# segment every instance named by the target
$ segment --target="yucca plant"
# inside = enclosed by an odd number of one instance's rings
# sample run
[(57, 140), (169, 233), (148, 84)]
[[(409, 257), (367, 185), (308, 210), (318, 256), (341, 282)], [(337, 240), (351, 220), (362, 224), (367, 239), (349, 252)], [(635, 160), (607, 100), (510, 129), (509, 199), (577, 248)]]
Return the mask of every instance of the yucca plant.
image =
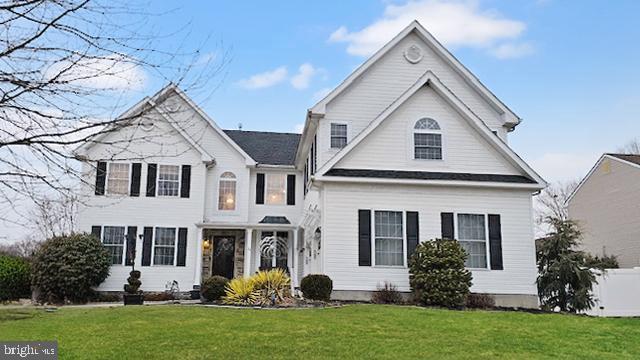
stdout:
[(225, 304), (240, 305), (254, 305), (258, 300), (260, 293), (255, 287), (251, 279), (241, 278), (236, 278), (231, 280), (230, 280), (225, 289), (225, 295), (222, 299)]
[(260, 299), (263, 304), (271, 302), (277, 303), (283, 301), (288, 294), (290, 285), (290, 279), (286, 272), (282, 269), (278, 268), (264, 271), (260, 271), (251, 277), (251, 280), (255, 289), (259, 290), (261, 299)]

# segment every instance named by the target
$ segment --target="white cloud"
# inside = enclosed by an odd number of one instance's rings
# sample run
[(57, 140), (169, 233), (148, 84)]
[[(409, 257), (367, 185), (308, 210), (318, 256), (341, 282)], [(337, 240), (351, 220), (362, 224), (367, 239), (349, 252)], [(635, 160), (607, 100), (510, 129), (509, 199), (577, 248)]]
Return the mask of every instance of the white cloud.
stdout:
[(304, 129), (304, 123), (300, 123), (295, 125), (294, 130), (295, 133), (302, 133)]
[(595, 163), (601, 154), (597, 151), (592, 153), (546, 153), (530, 162), (531, 166), (548, 182), (566, 181), (583, 178)]
[(330, 93), (333, 89), (328, 87), (327, 87), (319, 90), (314, 93), (312, 98), (314, 102), (317, 102), (321, 100)]
[(282, 82), (286, 79), (288, 72), (285, 66), (281, 66), (273, 70), (257, 74), (245, 79), (238, 81), (238, 85), (244, 88), (249, 89), (258, 89), (270, 87), (278, 84)]
[(312, 64), (309, 63), (305, 63), (300, 66), (297, 74), (292, 77), (290, 82), (293, 87), (299, 90), (305, 89), (309, 87), (310, 82), (313, 76), (317, 74), (318, 70), (314, 68)]
[(131, 60), (118, 55), (109, 56), (97, 59), (83, 59), (73, 64), (70, 62), (58, 62), (47, 69), (44, 76), (48, 79), (57, 78), (57, 81), (66, 81), (78, 86), (98, 89), (123, 90), (141, 90), (146, 86), (147, 77), (142, 67), (136, 64)]
[(491, 54), (500, 59), (507, 59), (523, 57), (534, 53), (535, 49), (532, 44), (528, 43), (504, 43), (493, 48), (489, 50)]
[(438, 40), (451, 47), (462, 46), (478, 47), (489, 49), (501, 41), (517, 39), (524, 31), (526, 26), (523, 22), (505, 18), (493, 10), (486, 10), (480, 9), (477, 1), (457, 1), (449, 2), (442, 0), (418, 0), (408, 2), (403, 5), (387, 5), (382, 17), (359, 31), (350, 32), (347, 28), (343, 26), (334, 31), (329, 38), (329, 42), (344, 42), (348, 44), (347, 51), (351, 55), (367, 56), (372, 54), (408, 25), (412, 21), (416, 19), (432, 33)]

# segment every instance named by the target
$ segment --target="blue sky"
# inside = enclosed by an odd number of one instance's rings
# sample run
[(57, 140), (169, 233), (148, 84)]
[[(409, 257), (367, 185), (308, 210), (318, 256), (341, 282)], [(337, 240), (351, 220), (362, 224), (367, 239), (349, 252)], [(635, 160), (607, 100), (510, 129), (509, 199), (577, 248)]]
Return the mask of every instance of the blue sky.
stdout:
[[(164, 15), (151, 19), (167, 29), (181, 27), (188, 21), (191, 35), (186, 46), (198, 47), (207, 36), (212, 37), (201, 51), (206, 56), (220, 51), (215, 45), (220, 39), (231, 55), (224, 80), (213, 95), (201, 100), (202, 107), (224, 128), (235, 128), (239, 122), (248, 130), (295, 131), (304, 120), (305, 112), (321, 95), (341, 81), (367, 57), (360, 51), (348, 48), (371, 40), (362, 30), (371, 30), (375, 37), (375, 27), (413, 17), (424, 18), (423, 25), (434, 34), (501, 99), (525, 120), (510, 137), (510, 145), (549, 180), (561, 180), (583, 175), (601, 152), (612, 151), (640, 134), (640, 71), (637, 66), (640, 62), (640, 29), (637, 25), (640, 2), (561, 1), (553, 0), (507, 1), (488, 0), (484, 1), (417, 1), (412, 3), (383, 1), (188, 2), (176, 8), (170, 3), (164, 5), (166, 10), (172, 9), (169, 17)], [(445, 11), (453, 4), (455, 13), (433, 20), (424, 12)], [(345, 26), (347, 35), (337, 42), (335, 31)], [(161, 85), (149, 82), (144, 91), (153, 92)], [(490, 33), (484, 38), (474, 39), (472, 35), (484, 31)], [(302, 76), (293, 81), (303, 63)], [(486, 31), (485, 27), (495, 25), (496, 29)]]

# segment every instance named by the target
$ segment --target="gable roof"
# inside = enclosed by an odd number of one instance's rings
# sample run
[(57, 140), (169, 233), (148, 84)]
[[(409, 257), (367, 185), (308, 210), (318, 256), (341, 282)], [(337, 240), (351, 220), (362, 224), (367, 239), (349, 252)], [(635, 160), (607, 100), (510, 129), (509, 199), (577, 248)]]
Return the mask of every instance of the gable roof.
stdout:
[(353, 149), (397, 109), (424, 86), (429, 86), (438, 94), (464, 118), (480, 135), (512, 164), (523, 172), (542, 188), (546, 187), (547, 183), (503, 141), (493, 134), (490, 128), (442, 83), (434, 73), (428, 70), (421, 77), (382, 112), (363, 130), (358, 134), (343, 148), (339, 151), (316, 172), (319, 174), (324, 175)]
[(579, 183), (567, 199), (565, 203), (568, 204), (574, 197), (584, 184), (591, 176), (602, 162), (605, 159), (610, 159), (640, 169), (640, 154), (626, 154), (608, 153), (604, 153), (596, 162), (583, 179)]
[(237, 130), (222, 130), (259, 164), (272, 165), (282, 165), (293, 166), (295, 161), (296, 151), (300, 138), (300, 134), (290, 133), (265, 132)]
[(534, 184), (536, 182), (525, 176), (519, 175), (489, 174), (467, 173), (417, 171), (383, 170), (359, 169), (349, 169), (335, 168), (330, 170), (326, 174), (327, 176), (356, 177), (391, 179), (430, 180), (474, 181), (475, 182), (495, 182), (525, 184)]
[(310, 113), (325, 113), (326, 105), (346, 89), (374, 64), (410, 33), (414, 31), (427, 45), (459, 74), (464, 80), (468, 84), (476, 91), (493, 107), (504, 116), (505, 122), (513, 127), (517, 126), (521, 121), (520, 117), (517, 115), (500, 100), (470, 71), (454, 56), (430, 33), (415, 19), (403, 30), (353, 72), (337, 87), (310, 109)]

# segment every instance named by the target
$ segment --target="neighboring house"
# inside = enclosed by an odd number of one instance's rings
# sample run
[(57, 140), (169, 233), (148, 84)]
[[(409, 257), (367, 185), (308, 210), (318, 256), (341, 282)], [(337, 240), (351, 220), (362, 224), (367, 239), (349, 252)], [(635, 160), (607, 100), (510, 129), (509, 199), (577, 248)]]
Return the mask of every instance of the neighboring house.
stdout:
[[(288, 269), (295, 285), (308, 273), (325, 273), (333, 279), (335, 299), (367, 299), (383, 282), (390, 281), (401, 291), (409, 291), (408, 259), (418, 242), (438, 238), (456, 238), (470, 254), (466, 264), (473, 274), (472, 292), (492, 294), (499, 305), (537, 307), (537, 298), (532, 206), (532, 195), (547, 185), (507, 144), (508, 136), (521, 120), (419, 24), (414, 21), (308, 112), (302, 135), (221, 129), (175, 86), (170, 86), (137, 106), (152, 106), (152, 112), (136, 127), (110, 133), (103, 139), (79, 149), (78, 153), (91, 159), (117, 159), (86, 166), (91, 206), (82, 210), (80, 227), (99, 236), (112, 253), (114, 266), (101, 290), (121, 290), (132, 260), (142, 272), (143, 290), (163, 290), (167, 281), (178, 280), (182, 290), (189, 290), (208, 275), (245, 276), (261, 268), (282, 267)], [(153, 140), (133, 143), (119, 150), (118, 139), (131, 139), (130, 131), (146, 131)], [(127, 258), (127, 248), (138, 249), (135, 259)], [(141, 160), (116, 161), (133, 157)]]
[(600, 256), (607, 255), (616, 255), (621, 268), (630, 268), (640, 266), (640, 155), (614, 154), (604, 154), (581, 182), (567, 201), (569, 217), (577, 221), (583, 232), (583, 249), (591, 254)]

